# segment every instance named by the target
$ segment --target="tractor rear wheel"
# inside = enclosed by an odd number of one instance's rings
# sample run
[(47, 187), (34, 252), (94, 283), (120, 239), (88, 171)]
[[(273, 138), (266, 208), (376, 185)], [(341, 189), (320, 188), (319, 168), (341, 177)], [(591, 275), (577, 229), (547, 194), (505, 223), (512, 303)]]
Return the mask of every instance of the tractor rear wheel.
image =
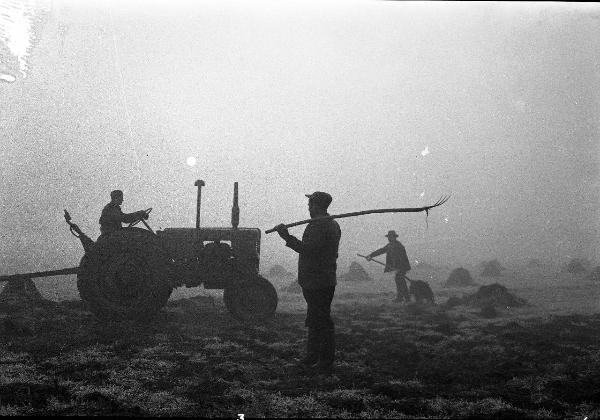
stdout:
[(93, 313), (100, 318), (110, 320), (123, 320), (127, 319), (142, 320), (150, 319), (154, 315), (166, 304), (172, 291), (171, 280), (171, 261), (160, 245), (155, 235), (145, 229), (135, 228), (126, 228), (99, 238), (92, 251), (86, 254), (81, 261), (77, 282), (78, 289), (82, 299)]
[(278, 300), (276, 291), (272, 284), (266, 279), (259, 275), (255, 274), (241, 282), (235, 282), (225, 287), (223, 296), (225, 305), (232, 315), (237, 319), (244, 322), (259, 322), (264, 321), (272, 317), (275, 312)]

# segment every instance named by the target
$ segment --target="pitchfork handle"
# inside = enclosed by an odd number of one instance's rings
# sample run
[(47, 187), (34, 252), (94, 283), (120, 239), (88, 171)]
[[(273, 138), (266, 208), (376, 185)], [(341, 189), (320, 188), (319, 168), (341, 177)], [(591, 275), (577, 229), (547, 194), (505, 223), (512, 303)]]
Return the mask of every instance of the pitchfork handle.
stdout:
[[(371, 258), (369, 261), (373, 261), (379, 264), (386, 266), (386, 264), (382, 262)], [(361, 255), (362, 254), (357, 254), (357, 255), (366, 259), (367, 259), (367, 256)]]

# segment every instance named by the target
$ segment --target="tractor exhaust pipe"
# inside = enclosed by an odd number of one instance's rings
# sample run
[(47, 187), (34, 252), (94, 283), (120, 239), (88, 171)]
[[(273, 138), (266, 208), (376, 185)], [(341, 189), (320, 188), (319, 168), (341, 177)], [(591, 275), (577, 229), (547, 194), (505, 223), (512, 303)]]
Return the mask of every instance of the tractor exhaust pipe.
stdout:
[(236, 230), (239, 224), (239, 218), (240, 210), (238, 204), (238, 182), (234, 182), (234, 193), (232, 211), (231, 215), (231, 219), (232, 227)]
[(202, 180), (198, 180), (193, 184), (198, 187), (197, 196), (197, 201), (196, 222), (196, 229), (200, 229), (200, 219), (201, 199), (201, 190), (204, 185), (205, 187), (205, 182)]

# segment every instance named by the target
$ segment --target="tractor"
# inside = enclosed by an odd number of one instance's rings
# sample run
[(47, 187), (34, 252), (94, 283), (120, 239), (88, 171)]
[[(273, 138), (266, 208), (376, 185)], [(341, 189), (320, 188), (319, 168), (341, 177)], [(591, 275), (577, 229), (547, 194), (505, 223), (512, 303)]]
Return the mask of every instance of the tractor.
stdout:
[[(202, 285), (206, 289), (223, 289), (223, 299), (226, 307), (236, 319), (246, 322), (260, 322), (273, 316), (277, 306), (277, 294), (273, 285), (259, 274), (261, 230), (257, 228), (239, 228), (238, 183), (234, 182), (234, 194), (230, 227), (200, 227), (200, 215), (201, 193), (205, 181), (199, 180), (194, 183), (197, 188), (196, 228), (168, 228), (154, 232), (146, 221), (152, 209), (146, 209), (144, 217), (115, 232), (103, 234), (94, 242), (72, 221), (66, 209), (63, 214), (72, 234), (80, 239), (85, 252), (78, 267), (57, 270), (6, 276), (0, 276), (0, 281), (4, 281), (69, 274), (77, 274), (77, 287), (82, 300), (97, 317), (106, 320), (143, 320), (151, 318), (166, 304), (174, 287), (196, 287)], [(135, 227), (140, 222), (144, 224), (145, 228)]]

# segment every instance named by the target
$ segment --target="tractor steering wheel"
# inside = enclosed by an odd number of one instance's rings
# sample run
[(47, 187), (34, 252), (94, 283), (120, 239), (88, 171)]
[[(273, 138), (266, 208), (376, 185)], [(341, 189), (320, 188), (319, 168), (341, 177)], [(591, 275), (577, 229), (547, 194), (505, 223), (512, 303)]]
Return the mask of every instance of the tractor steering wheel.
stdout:
[(149, 209), (144, 210), (144, 216), (141, 218), (129, 224), (128, 227), (132, 227), (134, 226), (144, 219), (146, 219), (148, 218), (150, 213), (152, 210), (152, 208), (147, 208)]

